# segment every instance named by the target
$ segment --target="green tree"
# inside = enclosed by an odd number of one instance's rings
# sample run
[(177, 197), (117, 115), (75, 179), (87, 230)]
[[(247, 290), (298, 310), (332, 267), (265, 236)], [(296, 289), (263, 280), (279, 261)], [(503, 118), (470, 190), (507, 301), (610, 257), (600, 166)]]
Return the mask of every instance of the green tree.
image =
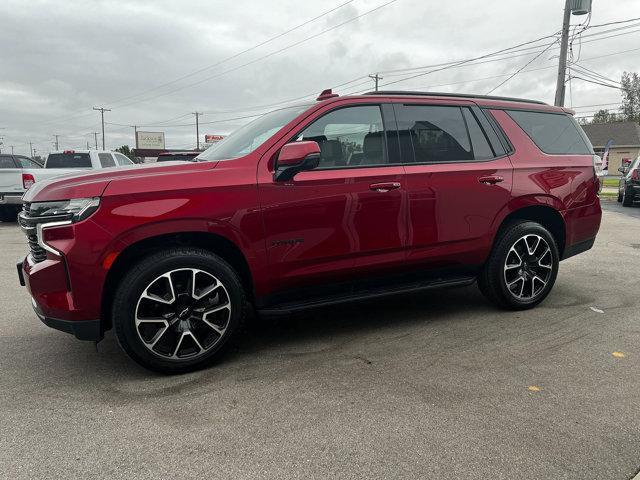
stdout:
[(133, 152), (128, 145), (124, 145), (120, 147), (115, 149), (115, 151), (120, 153), (126, 156), (131, 159), (134, 163), (140, 163), (141, 159), (133, 154)]
[(622, 106), (621, 108), (624, 119), (630, 121), (640, 121), (640, 76), (635, 72), (632, 73), (624, 71), (621, 79), (622, 97)]
[(591, 123), (611, 123), (618, 122), (622, 120), (618, 114), (610, 112), (606, 109), (599, 109), (594, 115)]

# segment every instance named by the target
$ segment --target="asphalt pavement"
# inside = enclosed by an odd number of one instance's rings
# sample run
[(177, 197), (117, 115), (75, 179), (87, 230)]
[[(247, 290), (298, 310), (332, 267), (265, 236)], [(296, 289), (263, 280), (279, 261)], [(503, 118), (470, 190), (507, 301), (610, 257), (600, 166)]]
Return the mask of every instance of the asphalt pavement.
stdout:
[(474, 286), (325, 309), (285, 319), (253, 322), (239, 347), (214, 368), (188, 375), (170, 377), (149, 373), (130, 361), (120, 350), (111, 333), (97, 347), (43, 326), (33, 314), (27, 292), (18, 285), (14, 261), (26, 251), (25, 241), (15, 224), (0, 224), (0, 408), (0, 477), (10, 479), (57, 478), (159, 478), (310, 479), (314, 478), (555, 479), (631, 479), (640, 468), (640, 207), (626, 208), (607, 200), (601, 230), (593, 250), (563, 262), (554, 290), (540, 307), (526, 312), (501, 312), (487, 303)]

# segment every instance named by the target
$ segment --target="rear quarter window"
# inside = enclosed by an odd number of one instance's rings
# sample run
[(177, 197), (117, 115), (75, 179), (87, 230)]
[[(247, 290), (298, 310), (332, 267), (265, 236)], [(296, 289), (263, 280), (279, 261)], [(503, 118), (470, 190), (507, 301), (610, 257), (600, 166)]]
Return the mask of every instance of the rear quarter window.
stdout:
[(47, 159), (45, 166), (45, 168), (89, 168), (92, 166), (90, 156), (88, 153), (59, 153), (57, 154), (50, 154)]
[(593, 154), (592, 148), (584, 138), (579, 126), (571, 116), (564, 114), (511, 110), (506, 110), (507, 114), (522, 128), (542, 152), (549, 154)]

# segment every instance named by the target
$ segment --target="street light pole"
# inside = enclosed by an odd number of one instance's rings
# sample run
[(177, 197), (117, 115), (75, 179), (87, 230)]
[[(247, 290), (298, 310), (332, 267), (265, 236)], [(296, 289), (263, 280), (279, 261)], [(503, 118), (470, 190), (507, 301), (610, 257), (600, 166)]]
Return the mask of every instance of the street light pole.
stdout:
[(55, 148), (57, 152), (59, 149), (59, 135), (57, 134), (52, 135), (55, 137)]
[(197, 144), (196, 149), (199, 150), (199, 116), (203, 114), (197, 111), (192, 113), (195, 115), (196, 125), (196, 140), (197, 138), (196, 146)]
[(108, 109), (107, 109), (103, 107), (93, 107), (93, 110), (99, 111), (101, 112), (102, 130), (102, 150), (105, 150), (105, 139), (104, 120), (104, 112), (106, 111), (108, 112), (112, 110)]

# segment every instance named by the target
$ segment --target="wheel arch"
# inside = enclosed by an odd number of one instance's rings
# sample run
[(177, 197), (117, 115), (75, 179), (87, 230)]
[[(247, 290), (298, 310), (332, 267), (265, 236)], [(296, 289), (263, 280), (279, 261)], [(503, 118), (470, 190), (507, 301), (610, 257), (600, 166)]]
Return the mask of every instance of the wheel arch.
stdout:
[(504, 216), (495, 230), (496, 234), (493, 238), (498, 238), (501, 231), (509, 224), (517, 220), (528, 220), (536, 222), (540, 224), (550, 232), (556, 241), (560, 258), (562, 258), (566, 244), (566, 224), (558, 206), (555, 202), (544, 202), (528, 203), (529, 202), (519, 205)]
[(132, 264), (151, 254), (164, 249), (174, 247), (198, 247), (218, 255), (231, 265), (238, 273), (244, 285), (247, 296), (252, 301), (254, 297), (254, 287), (253, 278), (249, 264), (245, 255), (239, 246), (228, 238), (217, 233), (198, 231), (186, 231), (175, 233), (167, 233), (147, 237), (130, 244), (119, 253), (107, 273), (103, 287), (101, 303), (101, 316), (104, 330), (111, 329), (111, 311), (113, 299), (119, 280), (124, 276)]

